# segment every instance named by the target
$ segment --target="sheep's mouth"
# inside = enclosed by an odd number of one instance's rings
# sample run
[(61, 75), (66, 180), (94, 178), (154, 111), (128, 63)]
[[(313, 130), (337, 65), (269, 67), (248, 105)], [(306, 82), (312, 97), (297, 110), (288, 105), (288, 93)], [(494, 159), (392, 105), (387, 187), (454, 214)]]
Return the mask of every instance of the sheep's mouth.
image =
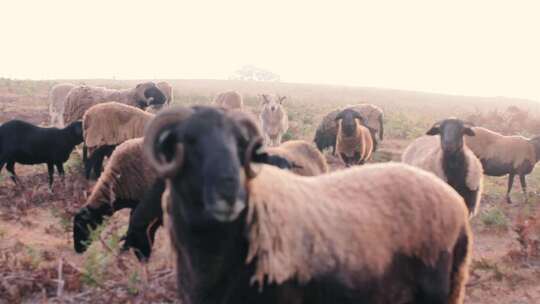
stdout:
[(220, 222), (231, 222), (236, 220), (242, 212), (246, 205), (244, 201), (238, 200), (231, 206), (225, 206), (229, 204), (223, 200), (220, 200), (216, 203), (216, 207), (208, 208), (207, 210), (210, 215), (216, 220)]

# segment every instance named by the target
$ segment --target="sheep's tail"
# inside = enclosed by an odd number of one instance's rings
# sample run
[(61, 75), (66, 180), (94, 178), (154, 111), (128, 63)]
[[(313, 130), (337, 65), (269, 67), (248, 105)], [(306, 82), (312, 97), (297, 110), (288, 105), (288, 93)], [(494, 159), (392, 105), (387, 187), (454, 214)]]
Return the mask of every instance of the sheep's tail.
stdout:
[(464, 228), (461, 233), (453, 249), (453, 262), (451, 270), (450, 283), (450, 287), (449, 304), (459, 304), (463, 303), (465, 291), (465, 285), (468, 279), (470, 254), (472, 242), (471, 235), (467, 228)]

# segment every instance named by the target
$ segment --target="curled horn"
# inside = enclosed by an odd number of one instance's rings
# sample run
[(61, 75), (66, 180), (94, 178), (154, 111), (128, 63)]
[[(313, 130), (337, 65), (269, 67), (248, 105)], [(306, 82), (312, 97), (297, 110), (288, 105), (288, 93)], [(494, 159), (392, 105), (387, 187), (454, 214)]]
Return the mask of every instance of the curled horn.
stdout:
[(245, 152), (245, 163), (244, 168), (247, 179), (251, 179), (255, 178), (257, 174), (253, 169), (251, 166), (252, 155), (253, 156), (255, 152), (263, 146), (263, 138), (259, 136), (257, 136), (252, 139), (249, 143)]
[(169, 135), (171, 137), (172, 129), (184, 121), (193, 114), (194, 110), (190, 108), (178, 106), (179, 107), (173, 107), (163, 111), (156, 115), (146, 126), (143, 147), (144, 154), (151, 165), (161, 177), (169, 178), (175, 175), (182, 166), (184, 158), (183, 159), (184, 149), (183, 144), (176, 142), (173, 147), (173, 151), (172, 158), (168, 159), (164, 154), (157, 150), (157, 145), (159, 141), (164, 141)]

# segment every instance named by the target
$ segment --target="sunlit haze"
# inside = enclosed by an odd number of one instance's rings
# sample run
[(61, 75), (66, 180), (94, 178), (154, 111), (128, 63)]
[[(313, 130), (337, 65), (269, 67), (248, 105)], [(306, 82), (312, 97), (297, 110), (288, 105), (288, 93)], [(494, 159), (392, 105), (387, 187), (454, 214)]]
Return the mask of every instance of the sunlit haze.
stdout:
[(137, 79), (142, 78), (171, 79), (183, 78), (212, 79), (226, 79), (237, 69), (247, 64), (267, 69), (281, 76), (281, 81), (378, 87), (469, 95), (521, 97), (540, 100), (540, 22), (538, 1), (324, 1), (111, 1), (47, 1), (9, 0), (2, 2), (0, 18), (0, 77), (40, 79), (99, 78)]

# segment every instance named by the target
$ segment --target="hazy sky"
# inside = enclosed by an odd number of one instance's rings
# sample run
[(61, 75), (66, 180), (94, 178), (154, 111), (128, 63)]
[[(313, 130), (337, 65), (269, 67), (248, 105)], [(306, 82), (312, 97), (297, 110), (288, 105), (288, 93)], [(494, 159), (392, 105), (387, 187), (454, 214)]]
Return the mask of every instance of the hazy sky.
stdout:
[(433, 0), (367, 1), (235, 1), (162, 1), (76, 0), (54, 1), (2, 0), (0, 15), (0, 77), (43, 79), (58, 78), (200, 78), (225, 79), (242, 65), (251, 64), (268, 69), (280, 75), (283, 81), (369, 86), (474, 95), (500, 95), (540, 99), (540, 6), (537, 1), (500, 1), (496, 0), (438, 1)]

